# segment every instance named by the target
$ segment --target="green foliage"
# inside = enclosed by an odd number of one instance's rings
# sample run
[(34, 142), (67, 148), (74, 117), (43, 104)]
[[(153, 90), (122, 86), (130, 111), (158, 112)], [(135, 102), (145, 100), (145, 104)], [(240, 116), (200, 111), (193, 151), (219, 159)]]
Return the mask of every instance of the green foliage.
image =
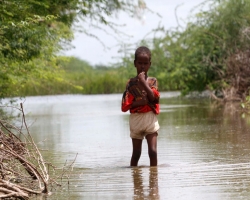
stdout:
[[(197, 15), (191, 17), (185, 28), (177, 27), (176, 29), (166, 30), (161, 27), (158, 28), (164, 36), (155, 38), (153, 40), (143, 41), (143, 43), (150, 47), (152, 51), (152, 65), (150, 75), (156, 76), (159, 81), (161, 90), (181, 90), (183, 94), (193, 91), (202, 91), (208, 88), (212, 90), (220, 90), (235, 86), (236, 81), (234, 77), (236, 73), (233, 66), (236, 66), (229, 63), (230, 59), (237, 60), (238, 52), (247, 52), (250, 47), (249, 26), (250, 28), (250, 0), (238, 1), (240, 0), (224, 0), (216, 1), (211, 2), (206, 0), (202, 5), (206, 4), (209, 9), (205, 11), (201, 10)], [(125, 66), (129, 66), (132, 64), (127, 64), (126, 59), (124, 59)]]
[[(136, 75), (133, 63), (134, 55), (126, 52), (121, 61), (112, 67), (100, 66), (93, 67), (78, 58), (55, 57), (56, 53), (72, 38), (72, 23), (79, 18), (88, 23), (92, 20), (93, 27), (100, 28), (100, 24), (110, 26), (116, 30), (116, 26), (108, 21), (108, 17), (122, 10), (126, 11), (132, 16), (135, 8), (145, 9), (145, 5), (141, 1), (136, 7), (133, 1), (101, 0), (89, 0), (85, 1), (75, 0), (68, 1), (62, 0), (52, 1), (44, 0), (40, 1), (34, 0), (22, 1), (18, 0), (0, 2), (0, 17), (1, 21), (0, 34), (1, 43), (0, 48), (0, 96), (33, 95), (71, 93), (80, 93), (89, 94), (122, 92), (128, 79)], [(246, 74), (245, 80), (238, 84), (238, 75), (242, 70), (239, 65), (249, 66), (247, 63), (239, 62), (243, 55), (247, 57), (250, 46), (250, 0), (214, 0), (213, 2), (204, 1), (203, 5), (207, 5), (207, 11), (203, 10), (191, 17), (185, 28), (177, 27), (176, 29), (166, 30), (162, 26), (158, 28), (164, 36), (142, 41), (141, 44), (149, 46), (152, 51), (152, 64), (148, 75), (157, 77), (161, 91), (165, 90), (181, 90), (183, 94), (193, 91), (201, 91), (207, 88), (213, 90), (225, 90), (230, 87), (241, 88), (243, 94), (250, 84)], [(88, 30), (83, 28), (82, 32), (94, 37)], [(241, 83), (246, 82), (245, 89)]]
[(233, 55), (239, 51), (244, 51), (244, 49), (249, 48), (249, 39), (243, 36), (242, 34), (245, 28), (250, 26), (250, 16), (249, 12), (250, 4), (249, 0), (244, 1), (228, 0), (223, 0), (219, 1), (215, 1), (218, 3), (211, 4), (210, 10), (205, 12), (200, 12), (193, 23), (190, 22), (175, 43), (180, 50), (178, 53), (183, 58), (176, 62), (177, 67), (175, 70), (171, 70), (172, 74), (185, 69), (186, 73), (178, 78), (185, 78), (185, 83), (182, 87), (184, 91), (203, 90), (207, 87), (219, 90), (228, 87), (232, 78), (228, 76), (229, 65), (228, 64), (228, 59)]
[[(70, 84), (67, 80), (63, 80), (63, 72), (59, 71), (58, 61), (55, 57), (60, 50), (64, 48), (73, 37), (73, 23), (80, 19), (85, 22), (100, 29), (100, 24), (111, 27), (114, 32), (118, 30), (117, 26), (107, 20), (107, 17), (110, 17), (120, 11), (124, 11), (131, 15), (137, 8), (141, 9), (145, 9), (143, 4), (137, 4), (132, 0), (127, 1), (107, 0), (56, 0), (52, 1), (48, 0), (5, 0), (0, 2), (0, 38), (1, 42), (0, 47), (0, 98), (23, 94), (19, 91), (26, 91), (25, 87), (27, 82), (32, 83), (37, 94), (39, 93), (38, 88), (45, 87), (43, 91), (51, 92), (53, 85), (61, 83), (65, 85)], [(82, 27), (82, 31), (87, 35), (91, 35), (86, 27)], [(77, 89), (82, 88), (73, 84)]]
[(93, 70), (91, 65), (89, 63), (78, 58), (72, 57), (64, 57), (60, 56), (59, 58), (58, 56), (58, 60), (57, 62), (60, 67), (67, 72), (76, 73), (80, 72), (83, 73), (88, 73), (92, 70)]
[[(51, 72), (42, 76), (34, 78), (30, 77), (23, 85), (19, 90), (17, 96), (27, 96), (44, 95), (67, 94), (104, 94), (123, 92), (126, 82), (125, 80), (124, 83), (119, 75), (119, 70), (115, 68), (103, 66), (95, 67), (95, 68), (91, 66), (86, 62), (74, 57), (58, 57), (52, 62), (46, 64), (51, 65), (54, 63), (55, 66), (59, 66), (61, 70), (55, 69), (54, 75), (59, 72), (61, 73), (55, 76), (51, 75)], [(57, 79), (54, 78), (57, 77)]]

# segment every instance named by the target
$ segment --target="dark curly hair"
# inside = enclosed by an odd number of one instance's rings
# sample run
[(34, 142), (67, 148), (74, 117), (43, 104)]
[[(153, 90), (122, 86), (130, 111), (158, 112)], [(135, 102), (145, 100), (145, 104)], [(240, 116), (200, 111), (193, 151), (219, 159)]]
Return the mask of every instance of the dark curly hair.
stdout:
[(139, 54), (145, 53), (148, 54), (150, 60), (151, 58), (151, 52), (148, 47), (144, 46), (141, 46), (137, 48), (135, 52), (135, 61), (137, 57)]

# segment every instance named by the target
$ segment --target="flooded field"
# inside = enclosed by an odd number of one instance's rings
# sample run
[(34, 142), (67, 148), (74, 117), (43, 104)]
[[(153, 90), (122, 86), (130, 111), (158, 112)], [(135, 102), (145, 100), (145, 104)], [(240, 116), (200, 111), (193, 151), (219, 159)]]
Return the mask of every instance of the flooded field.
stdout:
[(56, 165), (62, 166), (66, 161), (71, 162), (77, 156), (71, 176), (69, 180), (69, 185), (64, 185), (62, 189), (43, 199), (69, 199), (73, 200), (84, 199), (134, 199), (138, 200), (147, 199), (187, 200), (204, 199), (226, 200), (231, 199), (250, 199), (250, 141), (250, 117), (234, 111), (234, 107), (213, 105), (209, 100), (201, 99), (188, 99), (179, 98), (177, 93), (162, 93), (161, 100), (161, 112), (158, 118), (161, 127), (158, 138), (158, 167), (149, 167), (149, 160), (147, 154), (147, 145), (145, 140), (143, 144), (142, 156), (139, 162), (139, 167), (133, 168), (129, 167), (132, 146), (129, 134), (128, 119), (129, 113), (121, 113), (120, 108), (121, 94), (105, 95), (70, 95), (35, 97), (28, 97), (24, 103), (25, 110), (31, 133), (42, 149), (46, 158)]

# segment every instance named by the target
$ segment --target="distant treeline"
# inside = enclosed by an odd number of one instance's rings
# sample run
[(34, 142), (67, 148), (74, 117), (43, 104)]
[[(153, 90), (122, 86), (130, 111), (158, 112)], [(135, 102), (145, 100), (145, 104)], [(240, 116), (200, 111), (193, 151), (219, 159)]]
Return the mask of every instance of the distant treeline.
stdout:
[(35, 79), (30, 78), (19, 90), (18, 96), (48, 95), (52, 94), (100, 94), (119, 93), (123, 91), (125, 87), (126, 81), (126, 77), (122, 75), (119, 68), (103, 66), (92, 66), (88, 63), (78, 58), (72, 57), (58, 57), (57, 64), (59, 66), (59, 70), (57, 71), (56, 78), (52, 76), (48, 78), (41, 77), (40, 79), (36, 77)]

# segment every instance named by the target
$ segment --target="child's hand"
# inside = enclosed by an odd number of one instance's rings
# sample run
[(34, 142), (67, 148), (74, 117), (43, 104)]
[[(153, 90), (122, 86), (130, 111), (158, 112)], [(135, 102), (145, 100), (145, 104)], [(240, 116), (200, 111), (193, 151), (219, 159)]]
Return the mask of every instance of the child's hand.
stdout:
[(141, 82), (145, 82), (145, 72), (141, 72), (141, 73), (137, 75), (139, 76), (137, 76), (139, 81)]

